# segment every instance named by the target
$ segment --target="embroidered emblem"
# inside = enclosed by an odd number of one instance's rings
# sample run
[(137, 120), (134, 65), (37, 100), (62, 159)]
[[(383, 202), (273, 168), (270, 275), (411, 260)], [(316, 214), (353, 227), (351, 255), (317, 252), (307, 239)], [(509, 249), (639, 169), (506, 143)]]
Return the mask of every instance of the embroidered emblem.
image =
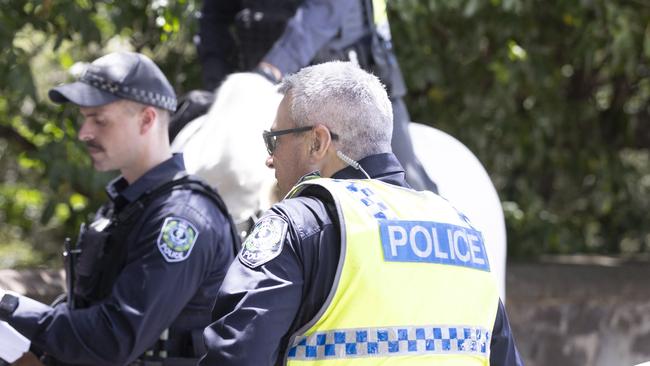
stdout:
[(278, 216), (267, 216), (258, 222), (250, 235), (245, 239), (238, 257), (243, 264), (251, 268), (255, 268), (268, 262), (280, 254), (288, 226), (287, 222)]
[(193, 224), (184, 219), (175, 217), (167, 217), (164, 222), (157, 241), (157, 246), (164, 258), (168, 262), (179, 262), (188, 258), (197, 238), (199, 233)]

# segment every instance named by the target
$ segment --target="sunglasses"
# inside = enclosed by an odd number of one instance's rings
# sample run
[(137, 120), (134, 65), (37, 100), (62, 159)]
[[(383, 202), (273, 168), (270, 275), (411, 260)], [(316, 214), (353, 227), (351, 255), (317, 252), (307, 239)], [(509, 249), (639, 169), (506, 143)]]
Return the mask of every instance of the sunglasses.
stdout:
[[(297, 133), (305, 132), (313, 129), (315, 126), (305, 126), (303, 127), (293, 128), (281, 130), (271, 131), (263, 131), (263, 137), (266, 148), (269, 155), (273, 155), (274, 152), (277, 146), (277, 137), (283, 135)], [(338, 135), (330, 131), (330, 133), (332, 140), (338, 140)]]

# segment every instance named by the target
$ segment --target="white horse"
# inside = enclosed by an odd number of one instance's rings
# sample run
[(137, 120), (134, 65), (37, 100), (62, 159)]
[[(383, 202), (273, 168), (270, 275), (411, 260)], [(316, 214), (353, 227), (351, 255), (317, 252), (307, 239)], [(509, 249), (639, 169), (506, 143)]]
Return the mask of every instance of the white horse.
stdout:
[[(220, 192), (235, 221), (243, 221), (271, 206), (275, 181), (273, 172), (265, 167), (264, 162), (267, 155), (262, 138), (262, 131), (270, 128), (282, 96), (277, 92), (277, 88), (263, 77), (253, 73), (237, 73), (229, 76), (217, 91), (216, 98), (208, 113), (188, 123), (175, 138), (172, 145), (174, 151), (183, 151), (187, 170), (204, 178)], [(486, 171), (474, 154), (460, 142), (444, 132), (421, 124), (411, 123), (409, 127), (416, 154), (428, 173), (438, 185), (440, 195), (444, 197), (468, 217), (474, 226), (483, 233), (491, 268), (497, 279), (501, 297), (505, 301), (505, 274), (506, 236), (503, 212), (497, 193)]]

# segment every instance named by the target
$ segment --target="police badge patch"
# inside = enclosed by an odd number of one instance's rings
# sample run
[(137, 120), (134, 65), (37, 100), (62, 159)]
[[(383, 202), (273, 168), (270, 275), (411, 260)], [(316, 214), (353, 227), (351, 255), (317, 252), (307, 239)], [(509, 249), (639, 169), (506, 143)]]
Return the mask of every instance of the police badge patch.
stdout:
[(255, 268), (270, 261), (280, 254), (288, 226), (287, 222), (278, 216), (267, 216), (258, 222), (250, 235), (246, 239), (242, 245), (242, 249), (238, 256), (241, 262), (245, 265), (251, 268)]
[(179, 262), (188, 258), (197, 238), (199, 233), (193, 224), (184, 219), (175, 217), (167, 217), (164, 222), (157, 241), (157, 246), (164, 258), (168, 262)]

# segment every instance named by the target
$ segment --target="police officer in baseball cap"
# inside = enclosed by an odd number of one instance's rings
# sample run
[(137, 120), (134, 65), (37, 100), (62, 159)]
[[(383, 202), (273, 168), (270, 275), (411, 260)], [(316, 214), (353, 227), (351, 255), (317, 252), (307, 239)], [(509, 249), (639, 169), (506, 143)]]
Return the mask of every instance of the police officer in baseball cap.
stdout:
[(109, 365), (143, 364), (148, 365), (193, 365), (203, 352), (202, 329), (210, 323), (213, 301), (234, 254), (237, 238), (232, 221), (220, 197), (199, 179), (186, 173), (182, 156), (171, 152), (167, 131), (170, 115), (176, 108), (176, 97), (171, 84), (152, 60), (141, 54), (129, 52), (115, 52), (102, 57), (91, 63), (77, 81), (49, 90), (49, 98), (56, 103), (71, 103), (79, 107), (84, 120), (77, 135), (86, 145), (94, 166), (98, 171), (119, 170), (121, 174), (107, 185), (108, 202), (101, 207), (91, 222), (80, 230), (79, 243), (80, 254), (71, 268), (74, 286), (65, 303), (52, 307), (32, 306), (34, 302), (24, 297), (0, 293), (10, 306), (0, 314), (0, 320), (6, 321), (29, 339), (35, 352), (44, 355), (45, 364), (60, 365), (76, 364)]

